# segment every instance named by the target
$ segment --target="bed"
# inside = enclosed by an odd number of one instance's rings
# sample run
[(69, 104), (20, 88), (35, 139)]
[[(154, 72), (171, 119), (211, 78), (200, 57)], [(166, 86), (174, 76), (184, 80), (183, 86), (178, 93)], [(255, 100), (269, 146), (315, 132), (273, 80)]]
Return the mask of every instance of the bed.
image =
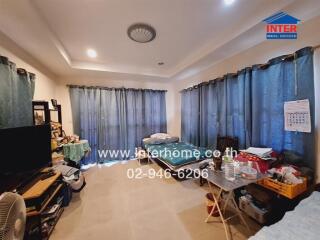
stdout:
[(153, 159), (157, 159), (167, 166), (170, 170), (177, 170), (182, 167), (202, 160), (206, 159), (206, 148), (197, 147), (191, 144), (186, 143), (182, 142), (172, 142), (174, 143), (154, 144), (145, 144), (145, 148), (149, 155)]
[(282, 220), (268, 227), (264, 227), (258, 232), (253, 236), (248, 239), (250, 240), (267, 240), (272, 239), (283, 240), (294, 239), (315, 240), (320, 238), (320, 230), (319, 226), (320, 220), (320, 192), (314, 191), (309, 197), (301, 201), (297, 207), (292, 211), (286, 213)]

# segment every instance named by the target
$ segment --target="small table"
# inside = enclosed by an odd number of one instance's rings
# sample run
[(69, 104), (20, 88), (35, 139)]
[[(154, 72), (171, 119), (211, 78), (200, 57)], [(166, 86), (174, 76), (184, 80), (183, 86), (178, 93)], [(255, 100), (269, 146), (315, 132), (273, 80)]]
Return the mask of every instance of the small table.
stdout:
[[(214, 200), (214, 205), (210, 213), (205, 220), (206, 224), (210, 217), (214, 213), (216, 207), (219, 213), (219, 217), (220, 217), (223, 224), (226, 236), (226, 239), (230, 239), (228, 232), (227, 225), (227, 221), (234, 217), (238, 216), (249, 231), (250, 231), (249, 227), (242, 214), (234, 198), (234, 190), (252, 183), (256, 183), (259, 180), (268, 176), (265, 174), (258, 174), (257, 179), (251, 180), (240, 177), (236, 178), (234, 181), (230, 181), (225, 178), (225, 173), (221, 171), (214, 171), (209, 169), (205, 169), (200, 172), (202, 178), (208, 181), (209, 188)], [(227, 207), (230, 202), (237, 213), (231, 217), (225, 218), (225, 212)], [(226, 199), (224, 201), (223, 208), (218, 204), (222, 199), (222, 195), (223, 191), (227, 193)], [(189, 169), (199, 171), (199, 163), (191, 165)], [(213, 186), (217, 186), (219, 190), (217, 195), (215, 195), (213, 190)], [(207, 171), (208, 174), (204, 174), (204, 171)]]
[(77, 143), (73, 143), (65, 144), (63, 146), (63, 151), (64, 157), (70, 160), (76, 162), (74, 163), (78, 164), (80, 160), (84, 157), (87, 152), (91, 151), (91, 149), (87, 140), (81, 140)]

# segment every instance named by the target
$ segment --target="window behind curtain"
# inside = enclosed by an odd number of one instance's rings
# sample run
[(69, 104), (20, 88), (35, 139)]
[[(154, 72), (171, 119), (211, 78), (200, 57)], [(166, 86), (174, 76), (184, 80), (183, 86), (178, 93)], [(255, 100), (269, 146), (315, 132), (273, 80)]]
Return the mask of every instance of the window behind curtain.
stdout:
[[(192, 89), (182, 91), (181, 111), (182, 127), (182, 140), (200, 146), (215, 148), (217, 135), (239, 137), (240, 148), (245, 148), (250, 146), (263, 147), (261, 146), (272, 147), (275, 151), (292, 150), (304, 156), (305, 163), (310, 167), (314, 168), (314, 138), (315, 134), (314, 121), (314, 88), (313, 65), (313, 49), (308, 47), (297, 51), (294, 55), (282, 56), (272, 59), (266, 65), (256, 65), (250, 68), (243, 69), (236, 74), (228, 74), (221, 78), (201, 84)], [(284, 101), (309, 99), (311, 111), (312, 133), (299, 133), (284, 131)]]
[[(137, 89), (126, 89), (122, 88), (118, 89), (83, 87), (72, 86), (69, 88), (71, 103), (74, 128), (74, 132), (82, 138), (89, 140), (92, 150), (90, 156), (83, 161), (83, 164), (102, 162), (112, 160), (121, 160), (133, 158), (135, 153), (135, 148), (141, 146), (143, 138), (147, 137), (154, 133), (167, 131), (166, 112), (165, 91), (159, 90)], [(110, 156), (110, 154), (105, 157), (99, 155), (98, 150), (121, 150), (122, 154)]]

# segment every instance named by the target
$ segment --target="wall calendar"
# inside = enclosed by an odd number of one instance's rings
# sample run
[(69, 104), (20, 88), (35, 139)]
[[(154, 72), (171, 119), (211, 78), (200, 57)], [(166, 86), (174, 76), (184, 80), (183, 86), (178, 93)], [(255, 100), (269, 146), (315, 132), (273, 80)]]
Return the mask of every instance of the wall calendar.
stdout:
[(311, 131), (311, 127), (310, 106), (309, 101), (310, 100), (306, 99), (305, 100), (289, 101), (284, 103), (285, 130), (287, 131), (306, 132), (310, 133)]

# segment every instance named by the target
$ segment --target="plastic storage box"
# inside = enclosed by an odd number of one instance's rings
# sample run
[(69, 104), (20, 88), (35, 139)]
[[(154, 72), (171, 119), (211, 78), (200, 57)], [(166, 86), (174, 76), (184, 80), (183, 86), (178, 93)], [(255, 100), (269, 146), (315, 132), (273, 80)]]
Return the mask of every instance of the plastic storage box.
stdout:
[(245, 196), (243, 196), (239, 198), (239, 208), (249, 216), (254, 219), (261, 224), (262, 224), (266, 223), (268, 215), (268, 213), (269, 213), (267, 209), (262, 209), (254, 205), (254, 203), (249, 199)]
[(292, 199), (299, 195), (307, 190), (307, 179), (305, 178), (303, 178), (303, 183), (299, 184), (288, 184), (280, 182), (271, 178), (266, 178), (259, 181), (258, 180), (258, 184), (275, 192), (290, 199)]

